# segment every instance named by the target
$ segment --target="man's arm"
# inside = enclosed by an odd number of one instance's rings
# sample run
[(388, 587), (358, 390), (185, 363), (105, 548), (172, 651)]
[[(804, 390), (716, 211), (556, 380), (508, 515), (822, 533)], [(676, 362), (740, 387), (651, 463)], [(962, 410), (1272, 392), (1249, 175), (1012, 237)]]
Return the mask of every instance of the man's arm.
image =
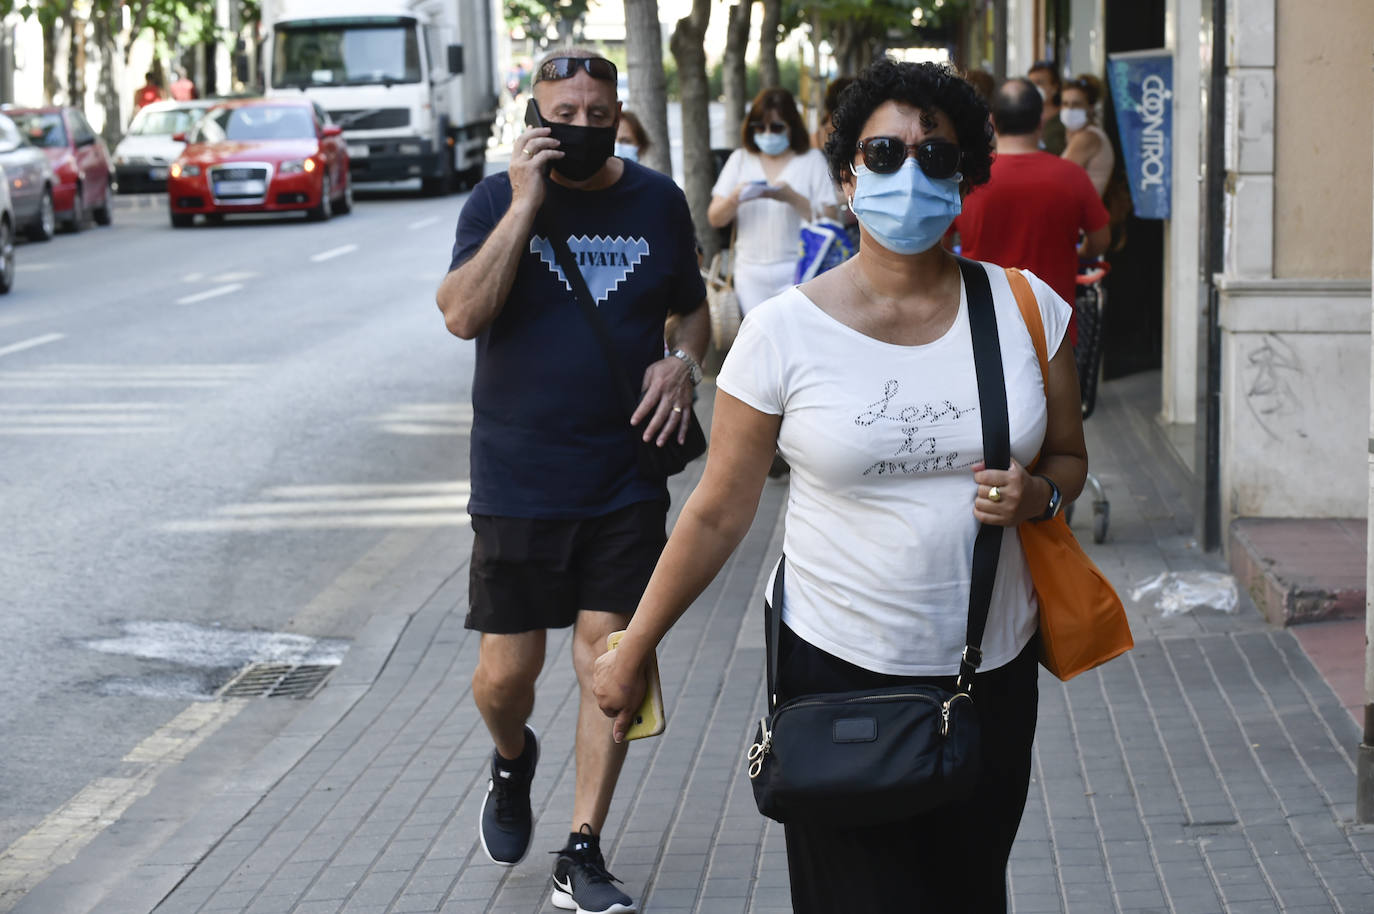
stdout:
[(506, 302), (535, 217), (545, 196), (544, 167), (564, 154), (556, 150), (549, 128), (536, 128), (521, 135), (516, 141), (509, 170), (512, 192), (510, 206), (477, 252), (462, 265), (446, 275), (436, 294), (436, 302), (451, 333), (463, 339), (474, 339), (497, 317)]

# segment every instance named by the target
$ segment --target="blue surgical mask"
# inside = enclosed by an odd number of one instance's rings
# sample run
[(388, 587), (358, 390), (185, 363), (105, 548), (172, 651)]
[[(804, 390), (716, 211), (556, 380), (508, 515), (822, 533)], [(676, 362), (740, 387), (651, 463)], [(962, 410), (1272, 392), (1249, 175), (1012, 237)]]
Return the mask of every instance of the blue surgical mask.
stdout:
[(624, 160), (637, 162), (638, 156), (638, 147), (632, 144), (616, 142), (614, 146), (614, 155)]
[(786, 133), (755, 132), (753, 136), (756, 145), (762, 153), (772, 156), (779, 155), (788, 149), (791, 143), (790, 136)]
[(861, 224), (873, 239), (892, 252), (905, 255), (925, 251), (938, 243), (962, 208), (959, 186), (961, 179), (959, 175), (946, 179), (932, 179), (921, 170), (914, 158), (908, 157), (897, 171), (891, 174), (875, 174), (862, 165), (852, 166), (857, 183), (849, 206)]

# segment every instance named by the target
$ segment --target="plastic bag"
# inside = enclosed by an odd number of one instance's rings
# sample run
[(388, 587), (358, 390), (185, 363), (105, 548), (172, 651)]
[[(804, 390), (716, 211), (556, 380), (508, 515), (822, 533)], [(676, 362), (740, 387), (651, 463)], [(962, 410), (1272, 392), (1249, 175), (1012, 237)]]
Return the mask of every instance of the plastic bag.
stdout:
[(1157, 594), (1153, 603), (1161, 612), (1161, 616), (1166, 618), (1203, 607), (1226, 613), (1234, 613), (1238, 605), (1238, 593), (1234, 575), (1216, 572), (1193, 571), (1161, 573), (1135, 586), (1130, 593), (1131, 601), (1138, 603), (1151, 594)]
[(800, 254), (794, 276), (794, 284), (802, 283), (848, 259), (856, 252), (843, 225), (836, 220), (823, 218), (802, 225), (800, 232)]

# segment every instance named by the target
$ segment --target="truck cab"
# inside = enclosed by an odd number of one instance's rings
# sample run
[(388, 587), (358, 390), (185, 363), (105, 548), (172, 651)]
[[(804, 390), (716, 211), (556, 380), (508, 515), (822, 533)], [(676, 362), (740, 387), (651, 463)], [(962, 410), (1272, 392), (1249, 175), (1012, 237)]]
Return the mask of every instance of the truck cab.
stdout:
[(343, 130), (350, 157), (353, 181), (368, 182), (420, 179), (426, 192), (443, 193), (480, 179), (497, 103), (491, 10), (488, 0), (281, 0), (264, 4), (264, 20), (270, 30), (267, 95), (304, 94), (317, 101)]

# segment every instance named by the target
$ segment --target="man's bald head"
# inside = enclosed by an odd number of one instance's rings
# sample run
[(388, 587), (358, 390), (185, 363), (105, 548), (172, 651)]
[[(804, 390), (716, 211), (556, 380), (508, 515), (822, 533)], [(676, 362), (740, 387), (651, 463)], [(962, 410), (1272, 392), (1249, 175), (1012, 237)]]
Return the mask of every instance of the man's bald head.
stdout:
[(996, 132), (1001, 136), (1021, 136), (1034, 134), (1040, 127), (1043, 103), (1039, 90), (1029, 79), (1020, 77), (1006, 80), (994, 93), (991, 103), (991, 112)]

